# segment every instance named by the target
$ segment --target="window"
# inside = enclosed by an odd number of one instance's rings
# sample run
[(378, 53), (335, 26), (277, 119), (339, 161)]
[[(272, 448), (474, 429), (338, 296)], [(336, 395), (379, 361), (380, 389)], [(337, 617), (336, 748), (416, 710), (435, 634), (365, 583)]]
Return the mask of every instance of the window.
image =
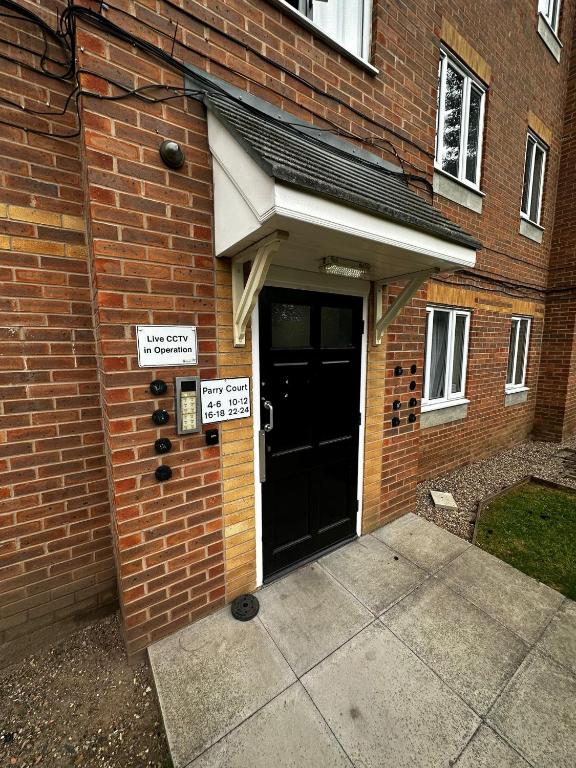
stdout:
[(527, 139), (521, 209), (521, 215), (536, 225), (540, 225), (540, 218), (546, 157), (546, 147), (534, 134), (529, 133)]
[(356, 56), (367, 60), (369, 55), (369, 45), (371, 21), (371, 0), (282, 0), (311, 21), (318, 29), (341, 46)]
[(436, 164), (442, 171), (475, 188), (479, 188), (481, 161), (484, 114), (485, 88), (462, 66), (442, 51), (439, 70), (439, 85), (436, 154)]
[(547, 22), (556, 35), (558, 31), (560, 12), (560, 0), (539, 0), (539, 11)]
[(465, 391), (470, 313), (464, 310), (435, 307), (427, 307), (426, 348), (424, 376), (423, 406), (447, 404), (464, 398)]
[(506, 385), (506, 392), (514, 391), (525, 387), (525, 380), (529, 345), (530, 323), (530, 318), (513, 317), (511, 327)]

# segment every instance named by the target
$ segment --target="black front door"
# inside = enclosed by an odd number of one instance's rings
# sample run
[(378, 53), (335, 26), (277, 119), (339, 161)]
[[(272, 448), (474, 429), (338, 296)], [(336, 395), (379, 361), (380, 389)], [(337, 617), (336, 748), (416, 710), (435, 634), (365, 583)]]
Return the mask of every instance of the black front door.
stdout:
[(265, 479), (262, 486), (264, 577), (268, 578), (289, 567), (354, 536), (356, 531), (362, 312), (362, 298), (266, 287), (260, 296), (261, 427), (272, 426), (265, 433)]

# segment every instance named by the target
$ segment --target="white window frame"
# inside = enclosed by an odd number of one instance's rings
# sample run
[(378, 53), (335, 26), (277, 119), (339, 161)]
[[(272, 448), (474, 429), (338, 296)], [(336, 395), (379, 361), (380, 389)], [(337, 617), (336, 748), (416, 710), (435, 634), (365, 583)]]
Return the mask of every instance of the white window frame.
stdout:
[[(523, 178), (521, 196), (521, 207), (520, 214), (522, 218), (540, 227), (545, 177), (547, 161), (548, 147), (534, 132), (529, 130), (527, 134), (525, 149), (524, 171)], [(537, 216), (536, 220), (530, 218), (530, 211), (532, 206), (534, 170), (535, 164), (534, 164), (537, 148), (538, 148), (544, 153), (542, 170), (538, 194), (539, 195)], [(522, 202), (526, 170), (526, 162), (528, 154), (529, 144), (530, 138), (534, 143), (532, 149), (532, 160), (530, 166), (530, 179), (526, 213), (522, 209)]]
[[(526, 376), (529, 353), (530, 343), (531, 326), (532, 318), (524, 316), (515, 315), (511, 317), (510, 334), (512, 334), (515, 323), (518, 323), (515, 338), (513, 356), (512, 378), (514, 378), (518, 356), (519, 336), (520, 338), (519, 330), (521, 322), (527, 322), (527, 326), (521, 383), (509, 382), (506, 380), (505, 389), (506, 394), (527, 390), (526, 383)], [(508, 371), (510, 360), (509, 355), (507, 361), (506, 378), (508, 380)], [(511, 348), (509, 343), (508, 348)]]
[[(486, 85), (443, 47), (440, 52), (437, 115), (436, 149), (435, 156), (435, 168), (442, 173), (479, 192), (480, 186), (483, 152), (486, 89)], [(444, 99), (446, 88), (447, 69), (448, 63), (464, 78), (463, 90), (462, 118), (461, 122), (458, 175), (454, 175), (442, 168), (442, 161), (445, 120)], [(470, 96), (472, 84), (482, 92), (480, 111), (476, 181), (472, 182), (466, 178), (466, 149), (468, 141)]]
[(555, 35), (558, 35), (559, 24), (561, 11), (561, 0), (539, 0), (538, 8), (539, 12)]
[[(470, 402), (465, 397), (468, 361), (469, 338), (471, 311), (463, 309), (439, 305), (429, 305), (427, 309), (427, 323), (424, 389), (422, 399), (422, 412)], [(438, 311), (449, 313), (448, 339), (445, 376), (446, 388), (446, 393), (444, 397), (431, 399), (429, 395), (430, 381), (432, 335), (433, 331), (434, 313)], [(451, 392), (452, 384), (455, 326), (457, 316), (465, 317), (464, 342), (462, 364), (461, 389), (455, 393)]]
[[(372, 10), (373, 0), (362, 0), (363, 4), (362, 23), (362, 49), (360, 53), (351, 50), (343, 43), (334, 39), (317, 25), (310, 14), (311, 7), (311, 0), (298, 0), (298, 9), (294, 8), (287, 0), (271, 0), (272, 3), (283, 8), (289, 13), (297, 17), (306, 26), (311, 28), (336, 47), (342, 50), (352, 57), (360, 61), (375, 73), (378, 71), (369, 63), (371, 44), (372, 16)], [(343, 0), (326, 0), (332, 2), (340, 2)]]

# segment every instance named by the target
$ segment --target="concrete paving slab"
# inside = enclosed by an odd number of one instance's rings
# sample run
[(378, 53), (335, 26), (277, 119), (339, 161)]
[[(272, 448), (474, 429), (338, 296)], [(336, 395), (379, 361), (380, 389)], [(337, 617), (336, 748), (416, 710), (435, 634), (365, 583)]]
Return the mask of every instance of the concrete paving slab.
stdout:
[(536, 647), (553, 658), (559, 663), (568, 668), (576, 676), (576, 603), (567, 599), (548, 626)]
[(539, 768), (574, 768), (576, 752), (576, 679), (553, 661), (533, 651), (526, 660), (488, 716), (488, 724), (493, 727), (530, 762)]
[(209, 617), (149, 647), (149, 655), (171, 753), (175, 768), (181, 768), (295, 681), (295, 676), (258, 619), (247, 622), (239, 622), (233, 619), (227, 609)]
[(529, 764), (505, 742), (487, 726), (482, 725), (478, 730), (471, 741), (455, 764), (454, 768), (530, 768)]
[(448, 492), (444, 492), (432, 490), (431, 489), (430, 494), (435, 507), (438, 509), (452, 511), (456, 511), (458, 507), (452, 494)]
[(433, 572), (439, 569), (470, 547), (470, 544), (462, 539), (415, 515), (409, 514), (375, 531), (373, 535), (393, 549), (429, 572)]
[(325, 556), (319, 563), (376, 615), (377, 616), (427, 578), (428, 574), (372, 536), (365, 536)]
[(563, 600), (563, 596), (545, 585), (531, 578), (504, 562), (474, 546), (473, 546), (439, 572), (438, 577), (494, 618), (498, 620), (529, 643), (535, 642)]
[(492, 703), (527, 655), (530, 648), (516, 636), (465, 599), (435, 579), (431, 579), (383, 615), (380, 619), (469, 704), (480, 714), (485, 714)]
[(317, 564), (313, 563), (297, 570), (259, 592), (260, 607), (259, 617), (281, 651), (299, 677), (372, 621), (373, 615), (328, 573)]
[(282, 768), (352, 768), (352, 764), (331, 732), (301, 684), (298, 682), (277, 697), (193, 762), (193, 768)]
[(303, 677), (302, 681), (321, 713), (354, 764), (366, 768), (434, 768), (447, 765), (458, 756), (480, 723), (479, 718), (421, 661), (399, 640), (379, 622), (375, 622)]

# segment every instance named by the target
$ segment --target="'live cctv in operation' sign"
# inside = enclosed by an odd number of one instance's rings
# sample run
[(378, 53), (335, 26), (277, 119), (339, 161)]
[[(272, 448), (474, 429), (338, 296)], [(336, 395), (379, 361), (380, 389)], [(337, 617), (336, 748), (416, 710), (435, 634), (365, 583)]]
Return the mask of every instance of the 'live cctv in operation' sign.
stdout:
[(154, 367), (196, 365), (198, 360), (197, 351), (197, 336), (196, 327), (190, 326), (145, 325), (137, 327), (136, 335), (137, 339), (138, 363), (139, 367)]

